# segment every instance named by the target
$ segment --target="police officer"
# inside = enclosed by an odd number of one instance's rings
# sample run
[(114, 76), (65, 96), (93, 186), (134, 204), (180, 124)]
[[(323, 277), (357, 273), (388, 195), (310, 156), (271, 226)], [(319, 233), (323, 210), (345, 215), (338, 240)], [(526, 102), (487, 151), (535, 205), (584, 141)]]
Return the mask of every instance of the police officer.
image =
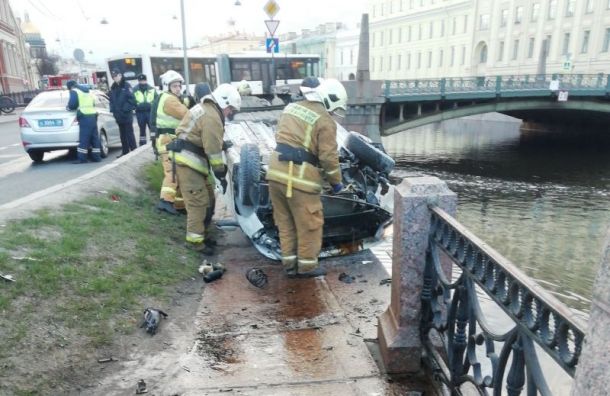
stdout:
[(176, 178), (173, 172), (172, 162), (165, 147), (176, 138), (175, 131), (180, 122), (188, 111), (187, 107), (181, 102), (181, 93), (184, 80), (180, 74), (173, 70), (169, 70), (161, 76), (163, 91), (155, 102), (156, 104), (155, 136), (153, 137), (153, 148), (160, 157), (164, 171), (164, 177), (160, 193), (160, 200), (156, 208), (176, 216), (179, 210), (184, 210), (184, 204)]
[(75, 164), (87, 163), (88, 150), (91, 146), (92, 161), (97, 162), (101, 161), (101, 149), (99, 136), (97, 126), (97, 112), (95, 106), (95, 98), (88, 88), (77, 84), (74, 80), (67, 81), (67, 87), (70, 91), (69, 100), (67, 107), (70, 110), (77, 110), (77, 119), (79, 123), (79, 144), (77, 150), (77, 160)]
[(236, 88), (229, 84), (221, 84), (212, 93), (199, 99), (199, 103), (190, 109), (176, 129), (177, 139), (167, 146), (171, 156), (177, 165), (176, 172), (187, 210), (187, 223), (186, 244), (188, 248), (210, 255), (214, 254), (214, 243), (206, 239), (205, 226), (206, 218), (214, 201), (214, 183), (211, 171), (220, 181), (225, 194), (227, 183), (225, 178), (227, 171), (222, 155), (225, 118), (230, 118), (236, 112), (240, 110), (241, 104), (241, 98)]
[(117, 68), (111, 71), (114, 82), (111, 87), (109, 97), (110, 105), (110, 109), (118, 125), (120, 133), (120, 137), (122, 148), (122, 154), (117, 157), (120, 157), (127, 154), (131, 151), (137, 148), (135, 140), (133, 125), (133, 111), (136, 107), (135, 99), (131, 90), (131, 87), (123, 77), (122, 73)]
[(151, 106), (156, 96), (156, 89), (148, 84), (146, 75), (140, 74), (138, 77), (138, 84), (134, 89), (134, 96), (136, 103), (136, 116), (140, 132), (139, 143), (140, 146), (145, 145), (147, 141), (146, 134), (146, 126), (148, 125), (150, 130), (150, 118)]
[(318, 258), (321, 249), (323, 225), (324, 221), (320, 196), (324, 174), (332, 187), (332, 191), (336, 193), (343, 189), (341, 171), (339, 166), (336, 137), (336, 123), (329, 114), (346, 110), (347, 95), (344, 87), (338, 80), (328, 79), (313, 88), (305, 86), (300, 87), (305, 99), (301, 102), (288, 104), (279, 120), (276, 136), (276, 149), (270, 158), (267, 176), (272, 204), (274, 221), (279, 230), (283, 266), (289, 277), (309, 277), (322, 275), (326, 272), (319, 267)]

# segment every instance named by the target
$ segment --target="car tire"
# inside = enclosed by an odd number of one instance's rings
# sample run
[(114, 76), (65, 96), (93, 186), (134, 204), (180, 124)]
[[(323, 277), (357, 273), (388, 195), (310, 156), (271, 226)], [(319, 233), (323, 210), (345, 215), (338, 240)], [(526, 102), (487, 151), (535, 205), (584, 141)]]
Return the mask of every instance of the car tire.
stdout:
[(395, 160), (387, 154), (373, 146), (371, 143), (367, 142), (363, 136), (355, 132), (350, 132), (346, 142), (346, 148), (358, 158), (360, 162), (371, 167), (374, 171), (389, 174), (395, 166)]
[(100, 154), (101, 158), (107, 158), (107, 157), (109, 153), (109, 149), (107, 136), (104, 130), (101, 130), (99, 134), (100, 144)]
[(28, 151), (28, 154), (32, 160), (33, 161), (37, 163), (39, 163), (43, 161), (44, 155), (44, 151), (34, 150), (30, 151)]
[(260, 152), (258, 147), (254, 144), (244, 144), (240, 150), (240, 161), (238, 171), (238, 200), (242, 205), (251, 206), (258, 202), (258, 185), (260, 181)]

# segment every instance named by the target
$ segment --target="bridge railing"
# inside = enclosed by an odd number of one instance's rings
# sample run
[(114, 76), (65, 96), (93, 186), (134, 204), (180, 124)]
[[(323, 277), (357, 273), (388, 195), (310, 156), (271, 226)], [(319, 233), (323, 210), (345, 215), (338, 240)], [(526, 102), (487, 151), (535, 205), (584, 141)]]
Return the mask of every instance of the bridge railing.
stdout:
[[(431, 216), (429, 244), (425, 265), (422, 298), (422, 342), (428, 354), (434, 361), (440, 378), (453, 392), (466, 382), (473, 384), (483, 393), (487, 394), (486, 388), (499, 395), (505, 386), (509, 395), (519, 395), (526, 386), (528, 394), (552, 395), (535, 349), (536, 343), (573, 378), (581, 351), (585, 330), (565, 305), (553, 298), (512, 264), (475, 236), (448, 214), (438, 207), (430, 207)], [(485, 292), (512, 320), (513, 325), (503, 331), (494, 330), (480, 305), (477, 288)], [(441, 261), (448, 257), (460, 274), (449, 279)], [(439, 336), (442, 341), (440, 351), (435, 341)], [(486, 363), (479, 359), (485, 355)], [(491, 368), (486, 374), (484, 367)]]
[(570, 91), (574, 95), (600, 95), (610, 93), (610, 80), (607, 74), (575, 74), (563, 75), (554, 74), (550, 75), (512, 75), (430, 79), (402, 80), (385, 80), (385, 96), (389, 98), (396, 97), (425, 99), (448, 98), (490, 97), (515, 96), (546, 96), (551, 94), (551, 81), (557, 81), (557, 89)]

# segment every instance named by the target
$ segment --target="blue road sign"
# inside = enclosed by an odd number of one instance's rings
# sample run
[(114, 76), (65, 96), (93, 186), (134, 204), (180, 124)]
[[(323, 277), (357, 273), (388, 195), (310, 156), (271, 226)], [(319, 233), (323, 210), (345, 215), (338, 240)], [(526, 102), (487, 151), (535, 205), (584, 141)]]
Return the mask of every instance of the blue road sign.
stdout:
[(279, 39), (277, 38), (267, 38), (266, 41), (266, 49), (267, 53), (279, 53)]

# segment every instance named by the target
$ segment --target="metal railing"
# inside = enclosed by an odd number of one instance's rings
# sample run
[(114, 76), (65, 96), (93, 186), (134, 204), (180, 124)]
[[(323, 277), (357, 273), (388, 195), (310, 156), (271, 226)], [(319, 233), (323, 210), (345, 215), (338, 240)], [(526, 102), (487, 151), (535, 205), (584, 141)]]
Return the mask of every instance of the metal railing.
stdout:
[(387, 98), (400, 97), (407, 100), (411, 97), (426, 97), (444, 99), (458, 99), (462, 97), (478, 97), (545, 96), (551, 95), (551, 81), (557, 81), (557, 89), (569, 91), (571, 95), (585, 95), (589, 96), (610, 94), (610, 80), (607, 74), (576, 74), (562, 75), (555, 74), (551, 75), (514, 75), (454, 78), (385, 81), (384, 93)]
[[(584, 338), (584, 327), (566, 306), (545, 292), (542, 288), (441, 209), (432, 206), (431, 229), (427, 254), (422, 295), (422, 315), (421, 332), (428, 362), (438, 378), (455, 394), (460, 394), (459, 388), (466, 383), (474, 384), (481, 394), (501, 395), (504, 386), (508, 395), (520, 395), (526, 386), (528, 395), (540, 394), (544, 396), (552, 394), (540, 364), (535, 347), (536, 343), (573, 378)], [(476, 286), (487, 294), (515, 323), (510, 329), (500, 332), (493, 330), (481, 308)], [(459, 269), (459, 276), (451, 277), (448, 268)], [(487, 361), (479, 361), (483, 350)]]

